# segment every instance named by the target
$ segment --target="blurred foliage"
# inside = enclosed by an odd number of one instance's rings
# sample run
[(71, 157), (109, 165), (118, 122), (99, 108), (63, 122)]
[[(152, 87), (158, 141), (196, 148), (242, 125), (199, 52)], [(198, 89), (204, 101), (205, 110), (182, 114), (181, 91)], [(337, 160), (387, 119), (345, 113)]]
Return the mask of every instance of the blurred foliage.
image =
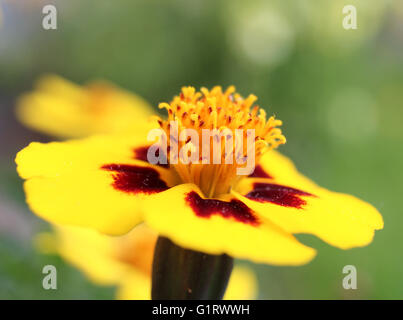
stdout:
[[(11, 202), (23, 203), (21, 184), (15, 172), (13, 161), (16, 151), (32, 140), (47, 140), (17, 124), (13, 116), (14, 99), (21, 92), (31, 87), (35, 77), (47, 72), (56, 73), (78, 82), (96, 78), (106, 78), (143, 96), (154, 104), (170, 99), (183, 85), (205, 86), (234, 84), (244, 94), (251, 92), (257, 95), (262, 106), (282, 119), (288, 143), (280, 149), (295, 161), (300, 171), (327, 188), (356, 195), (375, 205), (384, 216), (385, 230), (377, 232), (373, 243), (367, 247), (344, 251), (331, 247), (312, 237), (299, 236), (305, 243), (318, 248), (318, 256), (312, 263), (298, 268), (252, 265), (258, 272), (261, 287), (260, 298), (319, 298), (386, 299), (403, 298), (402, 255), (402, 231), (403, 217), (400, 206), (403, 176), (401, 168), (403, 161), (403, 56), (403, 2), (395, 0), (306, 1), (176, 0), (130, 0), (46, 1), (55, 4), (58, 10), (58, 30), (44, 31), (41, 24), (43, 2), (38, 0), (27, 6), (6, 1), (2, 3), (3, 23), (0, 29), (0, 193)], [(0, 298), (109, 298), (113, 296), (112, 289), (94, 287), (78, 272), (56, 257), (44, 256), (36, 252), (29, 241), (14, 239), (11, 232), (0, 235)], [(54, 264), (59, 270), (59, 289), (53, 292), (43, 291), (41, 270), (44, 264)], [(358, 268), (358, 290), (347, 291), (342, 289), (342, 268), (350, 263)], [(357, 6), (358, 30), (344, 30), (342, 9), (347, 3)], [(34, 233), (47, 227), (30, 217)], [(31, 215), (24, 211), (23, 216)]]

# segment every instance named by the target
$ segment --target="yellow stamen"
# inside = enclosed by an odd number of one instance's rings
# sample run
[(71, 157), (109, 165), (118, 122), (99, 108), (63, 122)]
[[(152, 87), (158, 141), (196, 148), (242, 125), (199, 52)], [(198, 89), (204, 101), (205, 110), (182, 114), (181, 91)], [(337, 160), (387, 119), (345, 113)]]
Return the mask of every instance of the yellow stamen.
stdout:
[[(253, 104), (258, 98), (251, 94), (245, 99), (235, 91), (235, 86), (229, 86), (224, 93), (219, 85), (210, 90), (202, 87), (199, 93), (192, 87), (183, 87), (179, 96), (175, 96), (171, 103), (160, 103), (158, 108), (166, 108), (169, 117), (165, 120), (158, 118), (158, 122), (167, 135), (169, 150), (175, 149), (180, 150), (185, 146), (189, 152), (196, 150), (190, 139), (183, 141), (169, 141), (171, 135), (179, 137), (182, 131), (186, 129), (193, 129), (197, 131), (199, 141), (199, 163), (184, 163), (180, 160), (175, 164), (169, 153), (167, 158), (183, 181), (197, 184), (207, 197), (216, 196), (229, 191), (231, 187), (241, 176), (237, 175), (237, 168), (246, 166), (237, 162), (237, 159), (246, 159), (250, 150), (254, 147), (255, 164), (266, 151), (285, 143), (285, 138), (278, 127), (283, 123), (272, 116), (266, 121), (266, 112)], [(217, 130), (217, 135), (209, 140), (210, 148), (210, 159), (202, 159), (203, 146), (202, 135), (202, 129)], [(233, 135), (233, 143), (231, 152), (226, 152), (225, 148), (227, 132)], [(221, 155), (213, 154), (214, 138), (221, 141)], [(248, 145), (247, 129), (255, 129), (255, 140), (252, 145)], [(242, 129), (241, 143), (237, 143), (236, 129)], [(170, 121), (177, 121), (178, 130), (177, 135), (171, 126)], [(221, 159), (220, 164), (213, 164), (213, 158)], [(232, 164), (227, 162), (232, 157)]]

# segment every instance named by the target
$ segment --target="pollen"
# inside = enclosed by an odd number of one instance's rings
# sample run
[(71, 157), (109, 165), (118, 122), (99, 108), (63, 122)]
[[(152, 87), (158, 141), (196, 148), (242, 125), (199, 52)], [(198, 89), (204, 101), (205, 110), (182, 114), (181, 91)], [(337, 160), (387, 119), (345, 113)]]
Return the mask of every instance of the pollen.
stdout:
[[(254, 104), (258, 98), (252, 94), (245, 98), (236, 92), (234, 86), (230, 86), (224, 92), (219, 85), (212, 89), (202, 88), (199, 93), (194, 87), (183, 87), (180, 94), (174, 97), (170, 103), (160, 103), (158, 108), (167, 110), (168, 114), (167, 120), (156, 117), (159, 125), (166, 135), (169, 153), (167, 157), (169, 163), (177, 172), (183, 182), (197, 184), (207, 197), (216, 196), (228, 192), (242, 175), (239, 175), (237, 169), (247, 166), (249, 160), (254, 159), (253, 166), (266, 151), (273, 149), (287, 141), (278, 127), (283, 123), (272, 116), (266, 119), (266, 111)], [(190, 128), (196, 134), (196, 139), (191, 135), (182, 139)], [(174, 150), (184, 150), (176, 160)], [(210, 132), (209, 140), (204, 140), (205, 132)], [(184, 161), (183, 157), (193, 157), (191, 161)], [(205, 147), (209, 147), (210, 153), (204, 153)], [(219, 147), (214, 146), (219, 141)], [(177, 126), (174, 129), (173, 123)]]

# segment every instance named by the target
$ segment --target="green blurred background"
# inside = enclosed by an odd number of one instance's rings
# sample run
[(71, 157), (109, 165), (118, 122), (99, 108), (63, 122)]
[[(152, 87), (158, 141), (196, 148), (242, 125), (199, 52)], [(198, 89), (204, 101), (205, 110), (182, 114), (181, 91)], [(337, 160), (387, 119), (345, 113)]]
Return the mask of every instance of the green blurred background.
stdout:
[[(31, 240), (35, 234), (50, 227), (31, 213), (25, 204), (22, 183), (15, 171), (14, 157), (17, 152), (31, 141), (49, 141), (50, 137), (42, 136), (25, 128), (16, 121), (14, 114), (15, 98), (21, 93), (31, 88), (34, 80), (45, 72), (56, 73), (79, 83), (96, 78), (105, 78), (139, 94), (155, 105), (159, 102), (169, 100), (183, 85), (206, 86), (234, 84), (241, 94), (256, 93), (261, 106), (285, 122), (283, 127), (288, 143), (279, 150), (293, 159), (300, 170), (319, 184), (333, 190), (353, 194), (375, 205), (383, 213), (385, 229), (376, 233), (373, 243), (367, 247), (345, 251), (331, 247), (311, 236), (297, 236), (305, 243), (318, 249), (318, 256), (308, 265), (301, 267), (276, 267), (240, 262), (256, 269), (259, 281), (259, 299), (403, 299), (402, 200), (403, 152), (403, 2), (382, 0), (314, 0), (298, 1), (186, 0), (164, 1), (150, 0), (24, 1), (0, 0), (1, 15), (0, 36), (0, 299), (61, 299), (114, 298), (114, 288), (96, 287), (79, 272), (58, 257), (38, 253)], [(42, 7), (46, 4), (55, 4), (58, 11), (58, 30), (43, 30), (42, 25)], [(58, 290), (42, 290), (42, 266), (52, 264), (58, 268)], [(344, 290), (342, 285), (344, 265), (355, 265), (358, 272), (358, 290)], [(356, 5), (358, 30), (344, 30), (342, 8), (349, 4)]]

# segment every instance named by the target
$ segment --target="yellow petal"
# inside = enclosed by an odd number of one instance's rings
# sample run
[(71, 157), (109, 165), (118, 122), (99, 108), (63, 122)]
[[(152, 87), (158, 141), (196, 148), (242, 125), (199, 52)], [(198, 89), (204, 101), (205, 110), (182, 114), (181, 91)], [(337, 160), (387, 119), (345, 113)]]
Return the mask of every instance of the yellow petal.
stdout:
[(21, 96), (17, 103), (16, 114), (20, 121), (29, 127), (44, 133), (63, 138), (78, 137), (84, 137), (92, 134), (130, 132), (135, 132), (142, 130), (150, 129), (153, 125), (148, 121), (153, 109), (140, 97), (106, 82), (94, 82), (82, 87), (55, 75), (48, 75), (39, 79), (34, 90)]
[(225, 300), (251, 300), (256, 299), (258, 291), (258, 284), (256, 276), (254, 272), (250, 268), (238, 266), (235, 266), (231, 275), (228, 285), (227, 290), (224, 297)]
[[(221, 210), (221, 214), (215, 210), (209, 217), (197, 215), (189, 202), (188, 196), (195, 194), (202, 199), (200, 190), (194, 184), (183, 184), (153, 195), (144, 200), (144, 205), (147, 209), (145, 213), (145, 220), (148, 225), (153, 228), (161, 235), (168, 237), (180, 246), (191, 249), (212, 254), (220, 254), (225, 253), (235, 257), (249, 259), (253, 261), (279, 265), (300, 265), (308, 262), (316, 255), (314, 250), (299, 243), (295, 238), (278, 227), (262, 216), (256, 216), (258, 223), (254, 223), (248, 215), (235, 218), (227, 213), (232, 211)], [(223, 197), (222, 202), (228, 203), (231, 199)]]
[[(17, 170), (22, 178), (27, 179), (24, 185), (27, 201), (33, 212), (45, 219), (56, 224), (66, 224), (90, 227), (106, 233), (115, 234), (121, 234), (128, 231), (141, 221), (141, 199), (151, 192), (156, 192), (176, 184), (178, 179), (169, 170), (134, 159), (134, 150), (140, 145), (145, 145), (138, 137), (99, 136), (80, 140), (44, 144), (38, 143), (33, 143), (18, 153), (16, 160), (17, 164)], [(147, 172), (139, 176), (139, 182), (144, 177), (148, 177), (151, 172), (156, 188), (152, 190), (142, 188), (148, 186), (141, 184), (134, 190), (128, 189), (133, 178), (137, 177), (139, 168)], [(131, 168), (137, 169), (134, 173), (130, 172)], [(120, 182), (121, 177), (127, 179)], [(123, 168), (121, 173), (118, 168)]]
[(144, 225), (140, 225), (124, 236), (109, 236), (87, 228), (60, 226), (53, 225), (53, 233), (41, 233), (36, 238), (36, 243), (39, 249), (45, 253), (49, 253), (51, 248), (51, 253), (58, 253), (61, 257), (84, 273), (90, 280), (97, 284), (104, 285), (118, 285), (117, 299), (150, 299), (151, 287), (151, 274), (152, 258), (157, 235), (150, 229)]
[[(116, 241), (115, 237), (103, 235), (96, 231), (87, 228), (60, 226), (54, 226), (54, 231), (52, 234), (52, 242), (49, 244), (49, 236), (47, 240), (49, 246), (51, 243), (55, 253), (59, 253), (61, 257), (84, 273), (90, 280), (97, 284), (104, 285), (116, 285), (127, 272), (128, 267), (116, 258)], [(43, 233), (36, 238), (41, 242), (40, 250), (43, 251)]]
[[(293, 233), (306, 233), (315, 235), (332, 245), (345, 249), (370, 244), (374, 235), (374, 231), (383, 228), (383, 218), (373, 206), (352, 196), (329, 191), (320, 187), (299, 173), (290, 160), (274, 151), (270, 151), (260, 161), (261, 168), (272, 178), (246, 178), (241, 180), (232, 194), (256, 211), (263, 215), (288, 232)], [(268, 195), (260, 198), (255, 195), (261, 193)], [(287, 199), (293, 203), (298, 205), (287, 205)]]
[[(153, 251), (153, 246), (145, 248), (143, 245), (135, 249), (136, 244), (147, 242), (155, 245), (156, 235), (151, 230), (143, 225), (135, 228), (127, 235), (116, 237), (104, 235), (94, 230), (77, 227), (54, 226), (54, 232), (50, 234), (43, 234), (38, 235), (36, 241), (40, 246), (40, 250), (49, 253), (49, 247), (51, 247), (53, 252), (61, 255), (61, 257), (84, 273), (93, 282), (100, 285), (117, 285), (117, 299), (122, 299), (126, 300), (131, 299), (150, 299), (151, 287), (151, 279), (150, 274), (137, 267), (143, 263), (138, 261), (134, 264), (126, 260), (127, 256), (135, 255), (137, 259), (147, 258), (148, 269), (151, 269), (152, 262), (149, 258)], [(134, 252), (133, 250), (137, 251), (142, 248), (147, 252)]]
[(260, 160), (255, 169), (256, 170), (262, 170), (264, 174), (269, 175), (275, 182), (279, 184), (283, 184), (292, 186), (296, 188), (313, 188), (318, 186), (308, 178), (299, 173), (291, 160), (277, 151), (273, 150), (270, 150), (263, 155)]
[(151, 300), (151, 277), (135, 270), (132, 271), (125, 275), (125, 277), (120, 283), (116, 294), (116, 298), (120, 300)]

